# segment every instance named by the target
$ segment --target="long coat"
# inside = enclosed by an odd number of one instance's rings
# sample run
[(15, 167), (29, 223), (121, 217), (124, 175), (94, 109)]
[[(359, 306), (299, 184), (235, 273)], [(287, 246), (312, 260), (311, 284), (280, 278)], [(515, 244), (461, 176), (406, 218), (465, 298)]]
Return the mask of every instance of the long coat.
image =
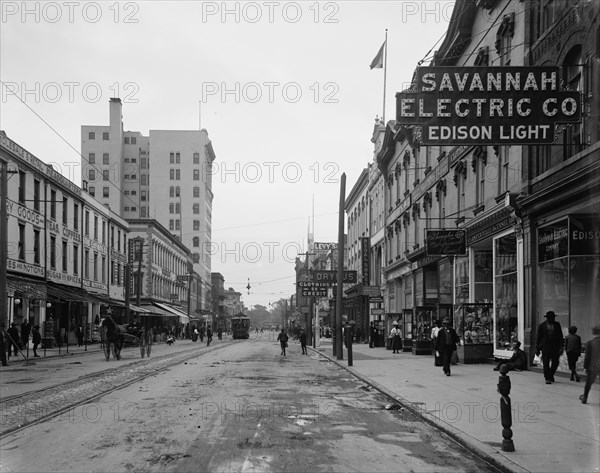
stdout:
[(435, 350), (441, 353), (444, 346), (446, 342), (446, 331), (449, 331), (452, 339), (451, 352), (455, 351), (460, 340), (457, 334), (455, 329), (453, 327), (443, 328), (438, 331), (435, 343)]
[[(560, 324), (556, 321), (545, 321), (538, 326), (537, 334), (536, 351), (540, 352), (543, 350), (549, 350), (553, 352), (558, 352), (563, 348), (564, 340)], [(548, 324), (553, 324), (553, 334), (550, 336)]]

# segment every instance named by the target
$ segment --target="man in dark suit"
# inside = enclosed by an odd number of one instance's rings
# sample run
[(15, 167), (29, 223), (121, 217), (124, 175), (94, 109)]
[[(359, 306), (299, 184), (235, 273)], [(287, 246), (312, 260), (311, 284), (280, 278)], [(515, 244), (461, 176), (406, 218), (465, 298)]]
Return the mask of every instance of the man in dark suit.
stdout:
[(438, 331), (435, 345), (436, 355), (442, 359), (443, 367), (443, 372), (448, 376), (450, 376), (450, 365), (452, 353), (457, 350), (457, 345), (460, 341), (460, 340), (454, 328), (450, 326), (450, 318), (444, 318), (442, 322), (442, 328)]
[(542, 355), (544, 377), (546, 384), (550, 384), (555, 381), (554, 375), (559, 365), (559, 358), (563, 351), (564, 338), (560, 324), (555, 321), (556, 314), (552, 311), (548, 311), (545, 315), (546, 321), (540, 324), (537, 331), (536, 355)]

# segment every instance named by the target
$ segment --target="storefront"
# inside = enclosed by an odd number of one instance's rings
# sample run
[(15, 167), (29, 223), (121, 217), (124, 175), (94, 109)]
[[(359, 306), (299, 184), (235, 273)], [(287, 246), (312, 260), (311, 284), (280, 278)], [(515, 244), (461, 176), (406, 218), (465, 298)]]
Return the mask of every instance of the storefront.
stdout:
[(583, 341), (592, 339), (591, 327), (598, 323), (598, 309), (600, 305), (600, 226), (600, 216), (589, 214), (571, 214), (537, 228), (537, 277), (538, 283), (537, 302), (541, 315), (550, 310), (555, 312), (565, 334), (570, 325), (576, 326)]

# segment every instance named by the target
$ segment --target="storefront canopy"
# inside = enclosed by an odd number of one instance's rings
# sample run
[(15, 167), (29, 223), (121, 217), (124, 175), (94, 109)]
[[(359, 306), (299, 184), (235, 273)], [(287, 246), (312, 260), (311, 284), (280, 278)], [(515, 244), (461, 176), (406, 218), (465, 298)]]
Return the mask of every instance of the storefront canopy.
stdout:
[(62, 302), (83, 302), (85, 303), (90, 302), (91, 298), (84, 290), (78, 289), (74, 287), (60, 286), (48, 283), (47, 288), (47, 293), (50, 299), (55, 299)]
[(157, 302), (153, 302), (153, 305), (166, 311), (180, 318), (180, 322), (184, 323), (188, 323), (189, 322), (189, 318), (187, 315), (175, 308), (166, 304), (159, 303)]

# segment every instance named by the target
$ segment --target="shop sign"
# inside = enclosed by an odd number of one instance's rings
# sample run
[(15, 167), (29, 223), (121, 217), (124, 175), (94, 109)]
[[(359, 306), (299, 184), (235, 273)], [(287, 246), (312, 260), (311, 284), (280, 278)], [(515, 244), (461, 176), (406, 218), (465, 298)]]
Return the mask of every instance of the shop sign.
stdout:
[(448, 255), (466, 255), (466, 230), (426, 230), (426, 235), (425, 239), (426, 247), (426, 254), (430, 256), (439, 255), (437, 256)]
[(31, 264), (21, 261), (8, 258), (7, 261), (7, 270), (32, 276), (41, 277), (45, 277), (45, 269), (42, 267), (37, 265)]
[(83, 282), (83, 287), (101, 291), (106, 293), (108, 289), (107, 284), (99, 282), (86, 279), (84, 279)]
[(328, 295), (328, 288), (303, 288), (302, 287), (301, 292), (302, 297), (327, 297)]
[(362, 280), (362, 284), (368, 285), (370, 280), (370, 239), (367, 237), (361, 237), (361, 258)]
[(381, 315), (385, 314), (385, 309), (383, 308), (372, 308), (371, 310), (371, 314), (374, 315)]
[(498, 233), (508, 228), (512, 225), (513, 221), (511, 215), (501, 218), (504, 213), (499, 213), (491, 219), (489, 224), (481, 229), (479, 226), (473, 228), (467, 229), (467, 245), (471, 246), (472, 244), (484, 239), (491, 235)]
[(73, 286), (81, 286), (81, 277), (73, 274), (65, 273), (61, 271), (57, 271), (52, 269), (48, 269), (46, 273), (47, 279), (61, 284)]
[(362, 289), (362, 295), (372, 297), (381, 297), (381, 291), (379, 286), (363, 286)]
[(566, 219), (561, 221), (538, 229), (538, 237), (537, 241), (538, 247), (538, 261), (541, 262), (547, 261), (562, 257), (567, 256), (568, 252), (568, 220)]
[(555, 66), (520, 66), (516, 67), (420, 67), (417, 71), (416, 92), (396, 93), (398, 123), (402, 125), (421, 125), (423, 129), (422, 138), (424, 145), (455, 145), (476, 144), (519, 145), (553, 143), (555, 138), (554, 129), (556, 123), (579, 123), (581, 119), (581, 94), (577, 91), (560, 91), (560, 69)]
[(38, 226), (42, 226), (44, 222), (43, 216), (39, 213), (33, 210), (27, 208), (7, 198), (6, 206), (7, 204), (7, 211), (8, 215), (13, 216)]
[[(318, 282), (327, 282), (331, 285), (337, 282), (337, 270), (315, 270), (309, 272), (309, 277), (311, 281)], [(348, 283), (357, 284), (357, 271), (353, 270), (343, 270), (343, 283)]]
[(597, 217), (591, 217), (587, 216), (583, 217), (575, 216), (570, 216), (570, 229), (569, 233), (570, 241), (570, 255), (600, 255), (600, 219)]
[(323, 287), (328, 288), (332, 286), (327, 282), (304, 281), (298, 281), (297, 283), (299, 288), (316, 288)]
[(331, 242), (327, 243), (323, 242), (314, 242), (314, 250), (337, 250), (338, 246), (338, 243)]

